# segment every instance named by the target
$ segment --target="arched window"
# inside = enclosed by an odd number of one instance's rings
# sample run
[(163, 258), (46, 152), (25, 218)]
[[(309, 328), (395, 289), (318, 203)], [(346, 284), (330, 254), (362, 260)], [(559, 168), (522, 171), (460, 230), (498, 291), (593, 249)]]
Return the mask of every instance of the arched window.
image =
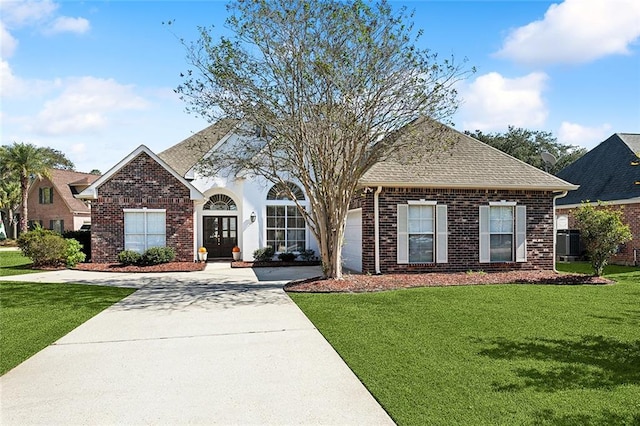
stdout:
[(289, 193), (290, 190), (295, 197), (296, 200), (306, 200), (303, 192), (298, 185), (291, 182), (287, 182), (286, 187), (281, 184), (277, 184), (272, 187), (269, 191), (267, 195), (267, 200), (291, 200)]
[(274, 185), (269, 191), (267, 195), (267, 200), (274, 202), (266, 206), (267, 220), (266, 226), (267, 236), (267, 246), (271, 246), (276, 252), (299, 252), (306, 249), (306, 226), (304, 218), (294, 201), (290, 196), (290, 192), (294, 195), (296, 200), (305, 200), (304, 194), (300, 187), (288, 181), (285, 188), (282, 184)]
[(202, 209), (207, 210), (230, 211), (228, 210), (236, 211), (237, 207), (236, 203), (229, 196), (222, 194), (216, 194), (211, 196)]

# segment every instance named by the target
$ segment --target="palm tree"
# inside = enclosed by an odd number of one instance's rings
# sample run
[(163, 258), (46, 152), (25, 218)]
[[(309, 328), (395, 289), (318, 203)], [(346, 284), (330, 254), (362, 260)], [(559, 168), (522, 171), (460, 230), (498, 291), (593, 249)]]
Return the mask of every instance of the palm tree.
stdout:
[(21, 212), (19, 226), (20, 232), (26, 232), (28, 229), (28, 210), (27, 203), (29, 186), (32, 180), (36, 178), (50, 177), (50, 172), (53, 167), (60, 166), (73, 168), (73, 164), (63, 154), (58, 151), (43, 147), (38, 147), (32, 144), (14, 142), (13, 145), (0, 147), (0, 175), (3, 179), (16, 178), (20, 181), (21, 205)]
[(19, 181), (10, 177), (0, 176), (0, 215), (3, 215), (0, 219), (6, 221), (6, 229), (7, 237), (14, 238), (17, 234), (17, 229), (14, 216), (16, 210), (20, 204), (21, 198)]

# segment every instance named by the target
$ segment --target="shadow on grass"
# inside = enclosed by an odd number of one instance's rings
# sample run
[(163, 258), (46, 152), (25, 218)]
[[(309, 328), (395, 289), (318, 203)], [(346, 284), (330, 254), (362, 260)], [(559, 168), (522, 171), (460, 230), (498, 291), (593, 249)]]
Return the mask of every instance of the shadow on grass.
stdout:
[(604, 410), (597, 415), (579, 414), (556, 414), (553, 410), (548, 409), (539, 411), (534, 414), (535, 419), (532, 422), (533, 425), (540, 426), (544, 425), (565, 426), (613, 425), (640, 425), (640, 414), (634, 414), (632, 418), (614, 413), (608, 410)]
[(1, 282), (0, 287), (0, 302), (3, 309), (16, 308), (48, 308), (62, 306), (66, 309), (86, 308), (102, 310), (105, 306), (105, 300), (112, 300), (115, 294), (124, 296), (134, 291), (132, 290), (70, 284), (43, 284), (19, 282)]
[(476, 342), (490, 346), (479, 351), (479, 355), (501, 360), (527, 361), (525, 360), (543, 361), (548, 363), (546, 367), (518, 367), (511, 370), (521, 379), (514, 383), (492, 383), (494, 390), (504, 392), (524, 390), (528, 388), (540, 391), (551, 392), (578, 388), (597, 389), (608, 389), (627, 384), (640, 384), (640, 340), (626, 342), (602, 336), (583, 336), (580, 340), (558, 339), (530, 339), (523, 341), (514, 341), (502, 338)]

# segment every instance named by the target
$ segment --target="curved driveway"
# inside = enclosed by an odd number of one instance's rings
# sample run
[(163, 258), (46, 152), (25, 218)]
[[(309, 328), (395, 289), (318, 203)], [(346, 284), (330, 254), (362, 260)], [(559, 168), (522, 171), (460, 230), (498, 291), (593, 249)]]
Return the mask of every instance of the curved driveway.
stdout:
[(319, 269), (305, 267), (256, 269), (258, 278), (251, 269), (232, 269), (226, 264), (209, 264), (203, 272), (160, 274), (114, 274), (74, 271), (49, 272), (1, 278), (14, 281), (67, 282), (136, 287), (138, 291), (99, 314), (0, 378), (0, 424), (5, 425), (45, 424), (49, 425), (164, 424), (306, 424), (361, 425), (394, 424), (389, 417), (310, 322), (282, 290), (283, 282), (319, 274)]

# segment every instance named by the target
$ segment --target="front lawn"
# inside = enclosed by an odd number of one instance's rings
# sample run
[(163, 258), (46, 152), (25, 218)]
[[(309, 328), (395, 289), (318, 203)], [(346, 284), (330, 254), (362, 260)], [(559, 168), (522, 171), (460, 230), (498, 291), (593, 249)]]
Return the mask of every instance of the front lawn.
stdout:
[(40, 271), (31, 269), (32, 260), (22, 255), (22, 251), (12, 250), (0, 250), (0, 276), (6, 276), (24, 274), (36, 272), (42, 272)]
[(50, 284), (11, 282), (0, 282), (0, 347), (2, 351), (0, 359), (0, 376), (8, 371), (114, 303), (134, 292), (132, 289), (71, 284)]
[[(515, 424), (552, 425), (640, 424), (640, 268), (613, 268), (614, 273), (607, 276), (618, 281), (616, 285), (499, 285), (456, 287), (419, 288), (376, 293), (352, 294), (289, 294), (328, 340), (399, 425), (511, 425)], [(575, 272), (588, 272), (588, 264), (558, 267)]]

